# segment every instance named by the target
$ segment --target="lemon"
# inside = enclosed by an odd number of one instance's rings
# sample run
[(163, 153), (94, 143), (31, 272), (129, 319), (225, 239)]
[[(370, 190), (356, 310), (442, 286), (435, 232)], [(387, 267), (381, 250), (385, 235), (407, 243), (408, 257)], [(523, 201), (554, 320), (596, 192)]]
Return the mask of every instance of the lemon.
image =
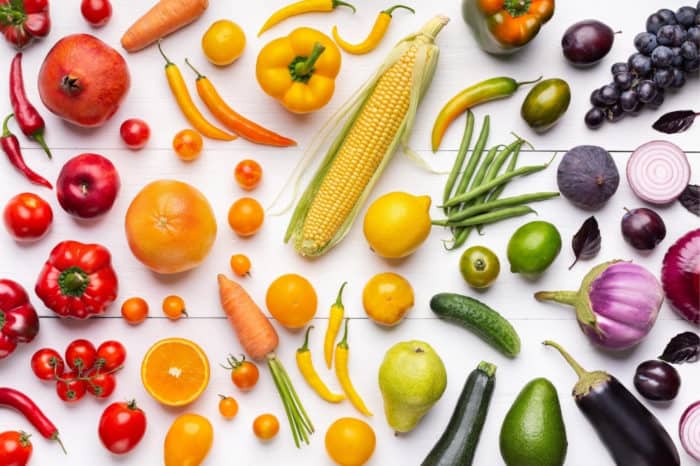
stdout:
[(246, 44), (246, 39), (243, 30), (235, 23), (229, 20), (220, 20), (213, 23), (205, 33), (202, 38), (202, 48), (207, 59), (213, 64), (219, 66), (229, 65), (238, 58), (242, 54)]
[(423, 243), (430, 233), (431, 221), (429, 214), (431, 199), (427, 196), (416, 196), (403, 192), (391, 192), (375, 200), (369, 207), (364, 219), (364, 234), (371, 248), (379, 255), (386, 258), (401, 258), (410, 255)]

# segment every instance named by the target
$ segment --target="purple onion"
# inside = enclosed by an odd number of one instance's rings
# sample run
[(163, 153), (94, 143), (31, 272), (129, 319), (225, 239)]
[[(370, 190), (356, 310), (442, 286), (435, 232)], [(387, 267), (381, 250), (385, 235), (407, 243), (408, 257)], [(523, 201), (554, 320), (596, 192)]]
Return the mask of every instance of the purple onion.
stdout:
[(664, 298), (662, 286), (654, 275), (641, 266), (629, 262), (613, 261), (597, 265), (584, 278), (579, 291), (542, 291), (535, 294), (535, 298), (540, 301), (554, 301), (575, 307), (578, 322), (582, 330), (594, 344), (610, 350), (625, 350), (637, 344), (649, 333), (655, 322)]

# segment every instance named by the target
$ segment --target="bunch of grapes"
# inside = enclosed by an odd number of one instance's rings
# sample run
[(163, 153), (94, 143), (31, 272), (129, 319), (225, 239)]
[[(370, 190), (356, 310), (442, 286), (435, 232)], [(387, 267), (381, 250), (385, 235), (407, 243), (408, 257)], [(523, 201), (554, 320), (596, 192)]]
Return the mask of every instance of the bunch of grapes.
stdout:
[(655, 109), (662, 105), (667, 89), (679, 89), (685, 84), (687, 75), (700, 70), (700, 1), (696, 7), (684, 6), (674, 12), (668, 9), (661, 9), (647, 18), (646, 32), (640, 32), (633, 41), (638, 52), (630, 56), (626, 63), (620, 62), (613, 65), (611, 69), (613, 77), (612, 82), (592, 92), (590, 99), (593, 106), (585, 115), (585, 123), (591, 129), (599, 128), (606, 120), (616, 122), (628, 114), (637, 114), (645, 107)]

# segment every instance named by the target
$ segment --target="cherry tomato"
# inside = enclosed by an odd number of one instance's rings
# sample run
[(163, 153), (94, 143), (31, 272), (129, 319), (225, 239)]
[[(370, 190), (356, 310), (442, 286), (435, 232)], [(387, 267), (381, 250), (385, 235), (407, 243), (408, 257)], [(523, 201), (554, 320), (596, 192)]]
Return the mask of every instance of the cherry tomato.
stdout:
[(80, 379), (77, 372), (70, 371), (63, 374), (60, 380), (57, 380), (56, 385), (56, 391), (59, 398), (63, 401), (69, 403), (76, 402), (83, 398), (86, 393), (87, 387), (86, 382)]
[(184, 161), (191, 161), (197, 159), (201, 153), (203, 146), (203, 140), (201, 135), (197, 132), (191, 129), (185, 129), (176, 134), (173, 140), (172, 146), (179, 158)]
[(253, 427), (253, 431), (258, 438), (262, 440), (269, 440), (275, 437), (279, 430), (279, 421), (273, 414), (264, 414), (259, 416), (254, 420)]
[(97, 349), (97, 356), (96, 367), (98, 367), (101, 372), (108, 372), (113, 371), (122, 367), (126, 358), (126, 349), (119, 341), (110, 340), (102, 343)]
[(220, 399), (219, 404), (219, 411), (222, 416), (223, 417), (228, 420), (233, 419), (237, 415), (239, 407), (237, 401), (232, 397), (225, 396), (219, 395)]
[(9, 234), (17, 241), (35, 241), (40, 239), (48, 232), (53, 220), (53, 213), (51, 207), (44, 199), (37, 195), (32, 193), (22, 193), (10, 199), (6, 205), (4, 210), (3, 217), (5, 226)]
[(93, 27), (100, 27), (105, 25), (111, 17), (112, 13), (112, 7), (109, 0), (82, 0), (81, 7), (81, 12), (85, 20)]
[(171, 320), (177, 320), (183, 317), (187, 317), (187, 314), (184, 300), (180, 297), (175, 295), (171, 295), (166, 297), (163, 301), (162, 306), (163, 313)]
[(245, 237), (254, 235), (261, 227), (264, 220), (264, 211), (261, 205), (255, 199), (247, 197), (243, 197), (234, 202), (231, 206), (228, 213), (228, 222), (233, 231), (239, 235)]
[(230, 266), (233, 272), (237, 275), (242, 277), (246, 276), (250, 276), (251, 263), (249, 258), (242, 254), (236, 254), (231, 256), (230, 261)]
[(65, 370), (65, 364), (59, 353), (52, 349), (48, 348), (43, 348), (34, 353), (31, 360), (31, 368), (36, 377), (42, 380), (54, 380), (56, 376), (61, 377)]
[(116, 378), (114, 374), (110, 373), (97, 373), (90, 375), (90, 379), (86, 383), (88, 392), (97, 398), (107, 398), (112, 395), (116, 387)]
[(123, 454), (132, 450), (135, 446), (139, 444), (145, 433), (147, 424), (145, 414), (141, 409), (137, 407), (136, 402), (134, 400), (127, 402), (119, 402), (110, 404), (104, 411), (100, 419), (98, 429), (98, 433), (101, 440), (106, 449), (115, 454)]
[(133, 297), (124, 301), (121, 307), (121, 312), (122, 316), (126, 322), (132, 325), (136, 325), (145, 321), (148, 315), (149, 307), (146, 301), (139, 297)]
[(33, 451), (33, 447), (29, 439), (30, 436), (24, 432), (18, 431), (8, 431), (0, 433), (0, 464), (4, 466), (23, 466), (27, 465), (31, 457)]
[[(148, 125), (144, 120), (134, 118), (125, 120), (120, 127), (120, 133), (121, 137), (129, 149), (136, 150), (142, 149), (147, 143), (150, 137), (150, 129)], [(92, 2), (100, 2), (104, 0), (92, 0)], [(83, 4), (90, 2), (90, 0), (84, 0)]]
[(474, 288), (487, 288), (495, 281), (500, 272), (500, 265), (499, 260), (495, 253), (489, 249), (483, 246), (472, 246), (464, 251), (460, 259), (460, 271), (465, 281)]
[(97, 358), (97, 351), (92, 343), (84, 339), (78, 339), (69, 344), (65, 353), (65, 361), (68, 367), (79, 374), (85, 373), (93, 367)]
[(244, 354), (237, 358), (230, 354), (227, 360), (227, 365), (221, 366), (231, 371), (231, 379), (234, 385), (243, 391), (249, 391), (256, 385), (259, 378), (259, 371), (257, 366), (253, 363), (246, 360)]
[(257, 187), (261, 180), (262, 176), (262, 168), (255, 160), (245, 159), (238, 163), (235, 168), (234, 175), (237, 184), (243, 189), (249, 191)]

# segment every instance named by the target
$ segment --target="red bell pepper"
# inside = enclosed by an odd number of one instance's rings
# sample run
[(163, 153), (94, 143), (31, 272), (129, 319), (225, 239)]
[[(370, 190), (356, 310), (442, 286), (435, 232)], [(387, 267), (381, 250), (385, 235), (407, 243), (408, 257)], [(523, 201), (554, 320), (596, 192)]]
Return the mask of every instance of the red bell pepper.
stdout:
[(36, 38), (42, 38), (49, 34), (51, 25), (48, 0), (0, 0), (0, 30), (7, 40), (20, 50)]
[(28, 343), (32, 341), (39, 331), (39, 320), (36, 312), (29, 300), (27, 293), (21, 285), (11, 280), (5, 279), (0, 279), (0, 360), (6, 357), (13, 352), (18, 343)]
[(104, 312), (107, 306), (117, 298), (118, 281), (116, 274), (111, 265), (111, 255), (106, 248), (98, 244), (85, 244), (75, 241), (64, 241), (55, 246), (39, 276), (35, 288), (36, 293), (46, 306), (61, 317), (68, 317), (82, 319)]

